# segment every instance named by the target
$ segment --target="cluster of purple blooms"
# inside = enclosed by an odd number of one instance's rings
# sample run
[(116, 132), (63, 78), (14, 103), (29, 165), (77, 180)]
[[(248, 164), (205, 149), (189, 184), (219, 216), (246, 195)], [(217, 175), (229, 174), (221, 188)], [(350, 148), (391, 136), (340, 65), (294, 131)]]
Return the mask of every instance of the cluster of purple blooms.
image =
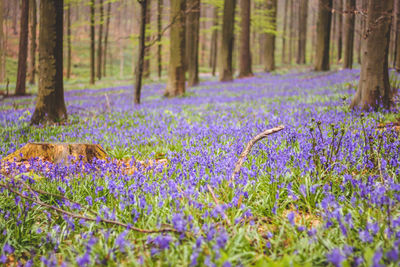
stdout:
[[(377, 130), (378, 123), (391, 114), (369, 113), (362, 117), (359, 112), (349, 110), (343, 96), (351, 96), (359, 76), (358, 69), (326, 73), (291, 73), (283, 75), (263, 74), (229, 83), (207, 81), (189, 91), (189, 95), (183, 98), (165, 99), (161, 97), (164, 85), (156, 84), (145, 86), (143, 94), (143, 104), (138, 108), (131, 105), (131, 87), (123, 87), (65, 92), (70, 121), (67, 125), (32, 128), (28, 126), (33, 106), (33, 98), (3, 102), (0, 108), (0, 125), (1, 131), (0, 158), (31, 141), (97, 143), (113, 153), (126, 153), (138, 159), (154, 158), (158, 152), (168, 159), (168, 168), (141, 168), (133, 174), (124, 173), (124, 168), (114, 162), (100, 161), (59, 166), (31, 160), (29, 171), (25, 165), (12, 164), (7, 166), (11, 171), (10, 175), (0, 175), (0, 183), (18, 189), (24, 197), (36, 197), (25, 187), (18, 187), (20, 180), (34, 188), (51, 194), (37, 194), (41, 201), (82, 217), (73, 217), (39, 205), (5, 189), (0, 189), (0, 263), (10, 262), (10, 257), (27, 266), (40, 262), (49, 266), (76, 264), (80, 266), (101, 265), (109, 262), (145, 264), (160, 262), (197, 266), (236, 266), (270, 262), (341, 266), (346, 263), (355, 266), (397, 266), (400, 262), (400, 182), (400, 135), (392, 128)], [(284, 130), (255, 145), (234, 185), (228, 182), (237, 159), (248, 141), (257, 133), (281, 124), (286, 125)], [(174, 228), (174, 232), (146, 234), (105, 223), (104, 220), (117, 221), (143, 229)], [(212, 197), (207, 185), (214, 189), (218, 204)], [(95, 220), (85, 220), (85, 216)]]

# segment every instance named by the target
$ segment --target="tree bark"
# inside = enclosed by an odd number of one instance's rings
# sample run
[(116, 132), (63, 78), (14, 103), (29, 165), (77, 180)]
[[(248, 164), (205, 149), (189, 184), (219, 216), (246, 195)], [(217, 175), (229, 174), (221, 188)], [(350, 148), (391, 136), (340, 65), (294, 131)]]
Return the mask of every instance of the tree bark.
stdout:
[(275, 45), (276, 27), (277, 5), (277, 0), (267, 0), (267, 6), (266, 6), (268, 14), (270, 14), (270, 21), (272, 25), (272, 28), (271, 26), (273, 32), (269, 33), (266, 34), (265, 47), (265, 53), (264, 64), (265, 64), (264, 68), (266, 72), (270, 72), (274, 70), (275, 70)]
[(4, 40), (5, 36), (3, 30), (4, 14), (5, 6), (4, 1), (6, 0), (0, 0), (0, 83), (5, 81), (5, 70), (3, 62), (5, 59), (5, 42)]
[(239, 78), (248, 77), (253, 75), (252, 70), (252, 59), (250, 49), (250, 25), (251, 9), (250, 0), (240, 0), (240, 13), (241, 17), (240, 28), (241, 28), (240, 35), (240, 53), (239, 74)]
[(299, 38), (298, 41), (298, 49), (297, 60), (297, 64), (305, 64), (306, 62), (306, 49), (307, 29), (308, 5), (308, 0), (301, 0), (300, 3), (298, 31)]
[(171, 0), (171, 12), (170, 16), (171, 20), (170, 37), (170, 53), (169, 68), (168, 79), (165, 93), (164, 95), (168, 97), (173, 97), (180, 96), (184, 95), (185, 91), (185, 84), (186, 80), (185, 75), (185, 17), (184, 13), (186, 8), (186, 0)]
[(343, 0), (338, 0), (337, 12), (338, 16), (337, 42), (338, 51), (337, 58), (338, 62), (340, 62), (342, 58), (342, 54), (343, 38)]
[(90, 84), (94, 84), (95, 82), (95, 0), (90, 0)]
[(100, 15), (99, 28), (98, 44), (97, 53), (97, 79), (100, 80), (101, 80), (102, 76), (102, 63), (103, 47), (102, 49), (103, 33), (104, 15), (104, 11), (103, 0), (99, 0), (99, 11)]
[(286, 43), (287, 38), (287, 32), (288, 10), (288, 0), (285, 0), (284, 9), (284, 21), (282, 39), (282, 63), (287, 63), (287, 46), (286, 48), (287, 42)]
[(315, 66), (315, 71), (326, 71), (330, 69), (329, 59), (330, 35), (332, 12), (332, 0), (319, 0), (318, 14), (317, 27), (317, 41), (316, 45)]
[(106, 77), (107, 75), (107, 65), (108, 47), (108, 42), (109, 32), (111, 13), (111, 2), (108, 2), (107, 9), (106, 18), (106, 22), (105, 35), (104, 42), (103, 61), (102, 67), (103, 69), (103, 76)]
[(344, 11), (344, 51), (343, 64), (343, 68), (350, 69), (352, 69), (353, 61), (354, 41), (354, 37), (355, 17), (356, 1), (354, 0), (345, 0), (346, 4)]
[(31, 21), (30, 28), (31, 39), (30, 40), (30, 57), (29, 64), (30, 62), (29, 71), (29, 84), (35, 84), (36, 68), (36, 52), (37, 48), (36, 43), (36, 38), (37, 18), (37, 11), (36, 0), (30, 0), (30, 13), (29, 17)]
[(63, 121), (67, 119), (67, 113), (64, 100), (63, 79), (63, 6), (64, 0), (40, 0), (40, 15), (39, 48), (39, 85), (37, 101), (34, 113), (31, 119), (31, 124), (37, 124), (45, 122), (53, 123)]
[(141, 0), (140, 2), (139, 0), (141, 16), (140, 19), (140, 25), (139, 48), (139, 52), (137, 64), (135, 87), (135, 92), (134, 101), (135, 105), (139, 105), (140, 103), (141, 95), (142, 79), (144, 68), (145, 47), (146, 33), (146, 24), (147, 8), (148, 0)]
[(157, 66), (158, 78), (160, 79), (162, 75), (162, 45), (161, 41), (162, 37), (162, 20), (163, 4), (163, 0), (157, 0), (157, 42), (158, 40), (157, 47)]
[(368, 12), (366, 24), (366, 31), (363, 37), (363, 52), (360, 79), (358, 88), (351, 104), (352, 108), (358, 107), (363, 110), (376, 109), (380, 106), (386, 108), (390, 108), (392, 94), (389, 81), (388, 62), (388, 55), (390, 36), (391, 21), (393, 8), (393, 0), (369, 0), (368, 7)]
[(397, 72), (400, 72), (400, 4), (397, 0), (395, 7), (396, 7), (395, 18), (396, 31), (395, 46), (395, 68)]
[(67, 6), (67, 65), (66, 78), (69, 79), (70, 79), (71, 73), (71, 62), (72, 58), (71, 41), (71, 5), (70, 1), (68, 1)]
[(289, 29), (288, 36), (289, 34), (288, 43), (288, 63), (291, 64), (292, 64), (293, 54), (293, 47), (294, 41), (293, 43), (294, 37), (294, 1), (296, 0), (290, 0), (289, 11)]
[[(149, 78), (150, 76), (150, 47), (145, 47), (145, 52), (143, 70), (143, 77), (145, 78)], [(149, 33), (151, 20), (150, 5), (151, 7), (151, 0), (145, 0), (147, 1), (146, 16), (146, 32), (147, 30), (145, 42), (146, 43), (150, 42), (151, 38), (150, 40), (151, 37)]]
[(211, 39), (211, 43), (210, 60), (210, 66), (212, 70), (212, 76), (215, 76), (216, 72), (217, 62), (218, 42), (218, 8), (216, 7), (214, 7), (213, 12), (213, 27)]
[(232, 64), (233, 56), (234, 32), (234, 25), (236, 4), (236, 0), (224, 0), (223, 22), (222, 29), (221, 48), (220, 50), (221, 58), (219, 76), (219, 81), (229, 81), (233, 80), (233, 68)]
[(20, 29), (19, 49), (18, 56), (18, 65), (17, 78), (15, 94), (20, 96), (26, 94), (26, 83), (27, 63), (28, 41), (28, 33), (29, 11), (29, 0), (22, 0), (21, 8)]
[(188, 75), (188, 86), (190, 87), (198, 85), (199, 81), (199, 41), (200, 19), (200, 0), (187, 0), (187, 4), (188, 12), (186, 16), (186, 59)]

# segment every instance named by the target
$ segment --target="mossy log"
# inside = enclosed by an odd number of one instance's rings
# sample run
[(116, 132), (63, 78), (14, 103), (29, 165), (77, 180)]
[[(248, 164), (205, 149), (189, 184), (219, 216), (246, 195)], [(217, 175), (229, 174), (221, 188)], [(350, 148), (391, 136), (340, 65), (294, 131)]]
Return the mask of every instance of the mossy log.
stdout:
[(56, 164), (59, 163), (64, 163), (66, 164), (72, 160), (73, 161), (81, 159), (84, 162), (91, 162), (94, 158), (104, 160), (107, 158), (107, 154), (101, 146), (97, 144), (90, 144), (68, 143), (29, 143), (25, 145), (25, 146), (2, 159), (3, 162), (17, 162), (26, 161), (33, 158), (38, 158), (42, 160), (51, 162)]

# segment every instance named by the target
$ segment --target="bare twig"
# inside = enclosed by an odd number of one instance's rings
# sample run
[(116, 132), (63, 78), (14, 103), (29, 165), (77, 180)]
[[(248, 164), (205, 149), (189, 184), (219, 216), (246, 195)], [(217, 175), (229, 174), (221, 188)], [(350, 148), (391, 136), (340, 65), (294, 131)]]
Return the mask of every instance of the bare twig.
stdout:
[[(216, 206), (220, 206), (219, 202), (215, 195), (213, 190), (209, 184), (207, 184), (207, 188), (211, 194), (212, 197), (214, 201)], [(223, 216), (229, 227), (230, 225), (231, 227), (231, 224), (227, 216), (223, 210), (222, 212)]]
[(239, 173), (242, 166), (247, 156), (250, 152), (255, 143), (274, 133), (278, 132), (284, 129), (284, 125), (281, 125), (274, 128), (270, 129), (269, 129), (259, 134), (252, 139), (250, 140), (245, 149), (244, 149), (235, 165), (235, 167), (231, 177), (229, 181), (230, 183), (233, 182), (237, 174)]
[[(52, 210), (57, 212), (68, 216), (72, 218), (81, 219), (88, 221), (102, 222), (108, 224), (121, 226), (133, 231), (147, 234), (158, 233), (169, 232), (173, 232), (177, 233), (178, 231), (176, 229), (167, 227), (168, 228), (152, 229), (144, 229), (138, 228), (128, 224), (113, 220), (111, 220), (99, 217), (95, 218), (85, 216), (66, 211), (60, 208), (58, 208), (43, 202), (37, 199), (33, 199), (15, 190), (8, 185), (0, 183), (0, 187), (4, 188), (16, 195), (20, 196), (22, 198), (37, 204), (41, 206)], [(33, 191), (29, 190), (30, 187), (26, 185), (28, 188), (28, 190), (32, 192)]]

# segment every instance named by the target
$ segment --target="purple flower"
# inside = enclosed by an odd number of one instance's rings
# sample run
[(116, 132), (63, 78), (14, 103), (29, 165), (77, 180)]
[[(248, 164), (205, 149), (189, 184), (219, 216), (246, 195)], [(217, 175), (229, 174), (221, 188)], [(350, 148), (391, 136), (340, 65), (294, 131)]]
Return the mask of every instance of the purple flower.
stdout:
[(345, 258), (341, 252), (340, 249), (336, 248), (331, 251), (331, 252), (327, 254), (327, 258), (328, 262), (332, 263), (335, 267), (337, 267), (342, 266), (342, 262), (346, 259)]
[(10, 245), (7, 243), (5, 243), (3, 247), (3, 252), (9, 254), (10, 254), (14, 252), (14, 248)]
[(392, 249), (386, 253), (386, 257), (387, 257), (389, 261), (394, 262), (396, 262), (399, 258), (399, 253), (397, 249), (395, 248)]
[(295, 216), (294, 212), (290, 212), (287, 216), (288, 219), (291, 225), (294, 226), (295, 224), (294, 220)]

